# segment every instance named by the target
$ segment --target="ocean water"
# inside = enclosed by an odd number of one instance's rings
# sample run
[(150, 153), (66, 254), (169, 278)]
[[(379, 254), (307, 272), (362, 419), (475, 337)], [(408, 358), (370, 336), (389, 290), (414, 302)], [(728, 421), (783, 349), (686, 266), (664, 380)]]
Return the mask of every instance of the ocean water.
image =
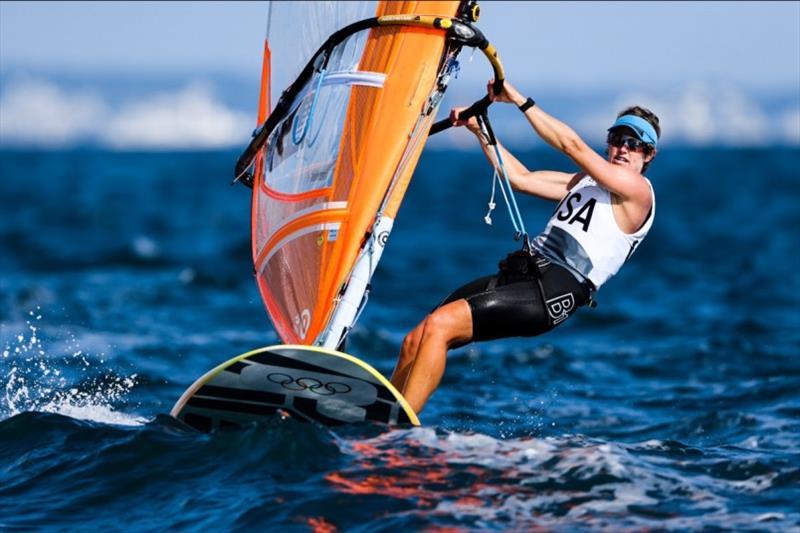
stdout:
[[(278, 341), (260, 302), (249, 258), (249, 190), (227, 186), (237, 153), (120, 153), (97, 151), (0, 151), (0, 530), (31, 529), (365, 531), (800, 530), (800, 208), (800, 152), (797, 148), (687, 149), (664, 147), (650, 173), (658, 198), (654, 229), (624, 269), (598, 293), (598, 309), (584, 310), (547, 336), (470, 345), (450, 354), (444, 381), (421, 415), (422, 428), (355, 426), (333, 430), (280, 418), (240, 430), (200, 435), (167, 415), (183, 390), (208, 369), (237, 354)], [(518, 247), (502, 205), (495, 211), (493, 226), (483, 224), (492, 178), (479, 152), (425, 152), (374, 281), (370, 300), (347, 349), (389, 375), (404, 334), (453, 287), (494, 270), (502, 255)], [(554, 205), (533, 198), (519, 198), (528, 228), (534, 233), (542, 229)], [(568, 161), (548, 150), (520, 154), (530, 167), (570, 169)]]

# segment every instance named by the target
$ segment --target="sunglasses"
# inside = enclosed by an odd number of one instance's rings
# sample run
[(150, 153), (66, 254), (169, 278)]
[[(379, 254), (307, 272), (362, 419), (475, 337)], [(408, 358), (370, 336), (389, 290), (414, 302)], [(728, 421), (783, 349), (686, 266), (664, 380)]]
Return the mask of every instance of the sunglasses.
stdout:
[(640, 140), (621, 133), (610, 133), (607, 138), (607, 143), (612, 146), (620, 148), (618, 147), (626, 146), (630, 150), (637, 150), (641, 149), (646, 152), (652, 151), (652, 146)]

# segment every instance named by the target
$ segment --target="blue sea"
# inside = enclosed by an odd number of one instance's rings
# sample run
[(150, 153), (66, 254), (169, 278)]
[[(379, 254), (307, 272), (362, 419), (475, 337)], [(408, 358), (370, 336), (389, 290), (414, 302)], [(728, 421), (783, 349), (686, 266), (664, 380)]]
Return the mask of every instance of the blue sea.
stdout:
[[(599, 292), (597, 309), (586, 309), (546, 336), (469, 345), (450, 354), (443, 383), (422, 413), (422, 428), (359, 426), (331, 429), (277, 417), (261, 425), (210, 434), (197, 433), (167, 415), (177, 398), (202, 373), (239, 353), (278, 342), (258, 295), (249, 257), (249, 189), (228, 186), (237, 152), (1, 151), (0, 167), (0, 530), (373, 531), (729, 531), (800, 531), (800, 185), (798, 148), (696, 149), (664, 147), (649, 173), (657, 194), (656, 224), (627, 265)], [(491, 188), (490, 167), (474, 152), (430, 151), (424, 153), (374, 281), (369, 303), (350, 339), (347, 350), (389, 375), (403, 337), (451, 288), (493, 271), (504, 254), (519, 247), (501, 203), (489, 227), (483, 221)], [(543, 228), (554, 205), (535, 198), (518, 198), (530, 233)], [(519, 153), (531, 168), (571, 169), (570, 162), (550, 150)]]

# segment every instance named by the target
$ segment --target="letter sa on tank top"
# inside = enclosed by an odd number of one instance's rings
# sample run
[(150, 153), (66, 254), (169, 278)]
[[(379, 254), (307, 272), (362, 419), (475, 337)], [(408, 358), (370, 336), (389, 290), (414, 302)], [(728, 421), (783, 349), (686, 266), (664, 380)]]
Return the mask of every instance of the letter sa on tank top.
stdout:
[(651, 227), (655, 212), (655, 196), (649, 180), (652, 198), (652, 207), (643, 226), (632, 234), (624, 233), (618, 226), (613, 214), (611, 193), (589, 176), (585, 176), (570, 190), (557, 207), (543, 232), (534, 239), (533, 244), (536, 249), (552, 261), (568, 268), (580, 278), (590, 280), (597, 289), (617, 272), (645, 237)]

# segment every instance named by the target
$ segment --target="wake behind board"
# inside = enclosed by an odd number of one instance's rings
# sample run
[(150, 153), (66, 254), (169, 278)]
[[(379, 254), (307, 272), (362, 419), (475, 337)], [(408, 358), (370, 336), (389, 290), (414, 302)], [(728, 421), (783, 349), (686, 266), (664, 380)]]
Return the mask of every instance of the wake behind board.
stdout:
[(328, 426), (374, 421), (392, 425), (399, 424), (420, 425), (418, 418), (406, 401), (390, 382), (371, 366), (353, 356), (333, 350), (303, 345), (277, 345), (262, 348), (240, 355), (216, 367), (197, 380), (181, 397), (171, 411), (172, 415), (198, 430), (207, 432), (222, 427), (230, 427), (263, 420), (282, 412), (301, 421), (316, 421)]

